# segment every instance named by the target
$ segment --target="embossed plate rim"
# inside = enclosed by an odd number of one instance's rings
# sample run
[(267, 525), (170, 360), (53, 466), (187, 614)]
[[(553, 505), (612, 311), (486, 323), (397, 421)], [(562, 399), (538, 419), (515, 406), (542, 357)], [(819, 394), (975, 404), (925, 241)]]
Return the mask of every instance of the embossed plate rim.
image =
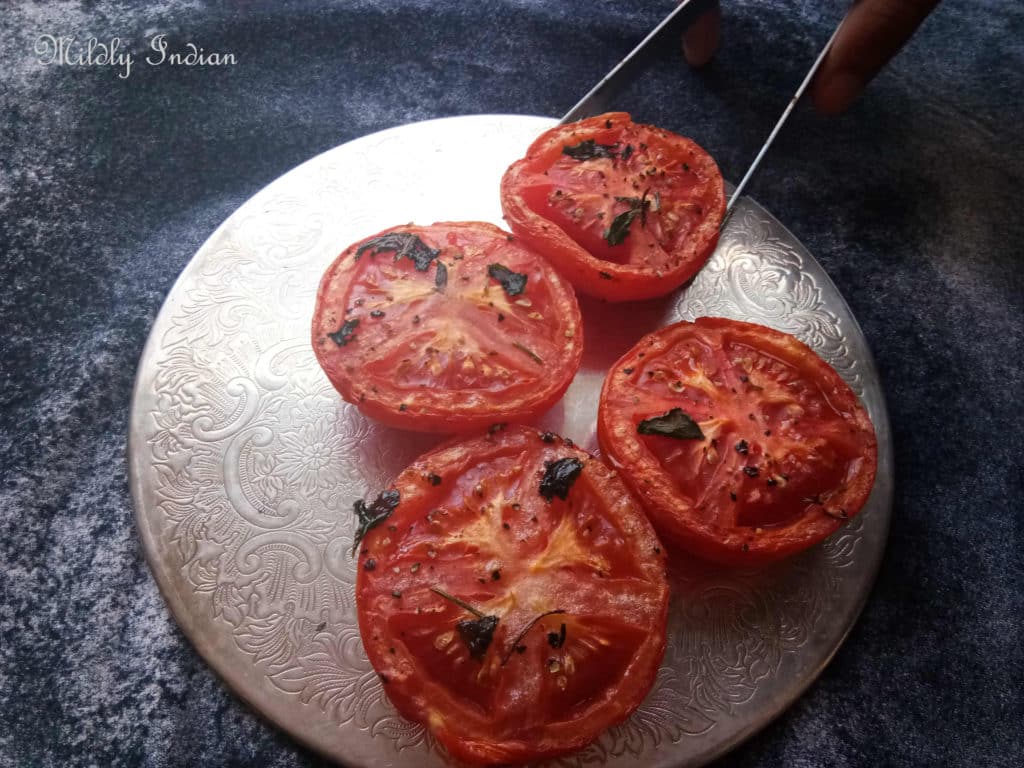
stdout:
[[(344, 757), (330, 747), (345, 739), (340, 725), (296, 723), (295, 712), (299, 702), (281, 696), (280, 688), (273, 688), (251, 660), (244, 669), (221, 661), (225, 649), (217, 647), (219, 639), (208, 625), (217, 619), (198, 612), (164, 571), (172, 566), (160, 558), (158, 536), (145, 510), (145, 485), (139, 441), (145, 439), (139, 420), (148, 414), (139, 407), (145, 400), (143, 390), (147, 363), (153, 363), (171, 314), (182, 301), (182, 292), (196, 272), (204, 254), (237, 222), (253, 202), (287, 177), (313, 166), (342, 147), (337, 146), (315, 157), (280, 177), (246, 201), (211, 234), (179, 275), (158, 314), (141, 356), (132, 399), (128, 441), (129, 477), (135, 513), (145, 555), (160, 590), (179, 626), (214, 671), (248, 704), (305, 745), (333, 759), (380, 764), (381, 755), (369, 749), (361, 752), (357, 743)], [(891, 515), (892, 482), (890, 425), (874, 362), (860, 327), (831, 280), (794, 236), (758, 205), (746, 199), (746, 208), (764, 216), (780, 229), (806, 262), (816, 268), (813, 274), (823, 290), (842, 305), (842, 318), (858, 348), (858, 358), (866, 384), (875, 386), (878, 395), (872, 414), (879, 440), (879, 483), (876, 487), (883, 519), (875, 522), (876, 545), (871, 548), (869, 560), (858, 564), (864, 572), (857, 584), (856, 599), (845, 603), (839, 617), (842, 622), (841, 632), (831, 636), (826, 654), (816, 654), (797, 681), (786, 686), (783, 693), (759, 704), (754, 714), (745, 717), (746, 725), (728, 732), (729, 737), (709, 746), (670, 758), (678, 763), (701, 764), (724, 753), (771, 721), (807, 689), (837, 652), (862, 611), (876, 577), (883, 553)], [(514, 115), (479, 115), (431, 120), (393, 128), (352, 141), (343, 147), (362, 145), (374, 139), (390, 139), (455, 124), (476, 125), (471, 121), (495, 121), (541, 128), (554, 123), (551, 119)], [(669, 750), (675, 752), (680, 744), (691, 744), (684, 736)], [(276, 691), (274, 696), (260, 696), (265, 691)], [(736, 210), (737, 219), (744, 211)]]
[[(857, 597), (847, 612), (847, 621), (828, 652), (819, 658), (811, 673), (790, 689), (787, 696), (777, 700), (776, 706), (765, 710), (763, 720), (751, 720), (747, 726), (733, 734), (733, 738), (720, 744), (717, 749), (709, 750), (696, 765), (703, 765), (724, 756), (778, 718), (806, 692), (835, 657), (851, 633), (866, 605), (875, 585), (885, 551), (891, 524), (891, 512), (894, 487), (891, 426), (886, 398), (881, 384), (874, 356), (859, 322), (829, 274), (790, 229), (776, 218), (752, 196), (746, 195), (739, 200), (734, 212), (738, 215), (743, 204), (754, 207), (771, 220), (819, 269), (817, 276), (834, 294), (846, 310), (847, 319), (862, 343), (861, 358), (865, 373), (865, 379), (877, 385), (878, 398), (873, 403), (872, 424), (875, 430), (878, 447), (878, 474), (871, 496), (881, 496), (881, 507), (885, 512), (884, 519), (878, 531), (879, 545), (873, 549), (867, 577)], [(727, 181), (727, 194), (732, 194), (735, 186)]]

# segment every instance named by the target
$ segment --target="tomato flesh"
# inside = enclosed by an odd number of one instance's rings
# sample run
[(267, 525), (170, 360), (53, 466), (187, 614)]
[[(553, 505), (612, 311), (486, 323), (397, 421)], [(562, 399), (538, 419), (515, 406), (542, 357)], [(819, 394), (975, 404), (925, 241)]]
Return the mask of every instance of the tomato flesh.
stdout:
[(532, 144), (525, 157), (509, 167), (502, 181), (502, 206), (511, 229), (543, 254), (582, 292), (612, 301), (648, 298), (670, 292), (692, 277), (713, 252), (725, 208), (724, 184), (714, 160), (691, 140), (654, 127), (633, 123), (627, 113), (611, 113), (550, 129)]
[[(831, 368), (794, 337), (757, 325), (716, 318), (700, 318), (694, 323), (680, 323), (650, 334), (611, 368), (600, 396), (598, 437), (603, 451), (644, 501), (654, 525), (665, 538), (699, 556), (727, 563), (755, 564), (785, 557), (822, 540), (861, 509), (873, 485), (877, 452), (875, 436), (865, 410), (850, 389)], [(678, 407), (701, 427), (702, 440), (639, 433), (640, 424), (662, 416)]]
[[(650, 689), (664, 651), (668, 593), (663, 552), (655, 534), (635, 500), (612, 469), (563, 440), (523, 426), (461, 442), (450, 443), (422, 457), (399, 476), (395, 484), (401, 500), (391, 517), (368, 534), (361, 544), (356, 589), (360, 630), (369, 658), (385, 683), (385, 692), (404, 716), (424, 723), (452, 755), (472, 763), (517, 762), (554, 756), (582, 747), (608, 727), (628, 717)], [(436, 589), (498, 620), (485, 653), (476, 658), (459, 629), (460, 622), (475, 620), (475, 615)], [(544, 498), (538, 488), (552, 461), (576, 458), (582, 467), (563, 498)]]
[[(325, 273), (320, 286), (312, 327), (313, 348), (323, 369), (343, 397), (371, 417), (391, 425), (415, 430), (448, 432), (478, 429), (499, 421), (523, 421), (546, 411), (561, 397), (578, 369), (582, 353), (582, 332), (579, 309), (572, 289), (542, 258), (493, 225), (475, 222), (395, 227), (348, 247)], [(526, 282), (508, 290), (491, 273), (495, 264)], [(375, 247), (381, 243), (414, 246), (420, 261), (401, 254), (402, 247)]]

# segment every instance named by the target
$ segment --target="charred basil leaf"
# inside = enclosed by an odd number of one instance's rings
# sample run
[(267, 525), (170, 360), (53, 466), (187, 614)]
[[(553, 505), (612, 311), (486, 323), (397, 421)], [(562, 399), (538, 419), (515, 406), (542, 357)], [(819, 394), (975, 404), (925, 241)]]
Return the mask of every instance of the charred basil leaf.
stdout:
[(361, 499), (356, 501), (352, 507), (357, 518), (357, 528), (355, 533), (352, 552), (355, 552), (359, 544), (368, 532), (388, 518), (398, 506), (400, 499), (400, 494), (398, 490), (392, 489), (383, 492), (368, 505)]
[(540, 483), (539, 490), (540, 495), (550, 501), (555, 495), (565, 501), (571, 487), (583, 469), (583, 462), (574, 457), (568, 457), (546, 463), (546, 471)]
[(459, 634), (466, 645), (472, 658), (476, 660), (482, 660), (486, 653), (492, 641), (494, 632), (499, 622), (498, 616), (487, 615), (476, 619), (459, 621), (456, 625)]
[(364, 252), (370, 251), (372, 256), (385, 252), (394, 252), (396, 261), (403, 257), (409, 258), (414, 264), (418, 271), (427, 271), (431, 262), (439, 255), (440, 250), (430, 248), (415, 234), (404, 232), (391, 232), (366, 241), (357, 249), (356, 256), (357, 260)]
[(436, 267), (435, 284), (436, 289), (443, 292), (447, 285), (448, 279), (448, 271), (446, 265), (439, 260)]
[(500, 283), (508, 296), (515, 296), (523, 293), (525, 289), (528, 277), (526, 274), (518, 273), (512, 271), (503, 265), (496, 263), (488, 265), (488, 275)]
[(638, 210), (631, 208), (616, 216), (610, 226), (604, 233), (604, 237), (610, 246), (620, 245), (624, 241), (629, 232), (630, 226), (638, 214)]
[(645, 194), (642, 198), (631, 197), (616, 197), (617, 201), (628, 203), (629, 208), (616, 216), (609, 227), (602, 235), (608, 244), (613, 246), (621, 244), (629, 233), (633, 221), (639, 216), (643, 227), (646, 223), (646, 213), (650, 203)]
[(609, 145), (599, 144), (593, 139), (589, 139), (572, 146), (563, 146), (562, 153), (576, 160), (581, 161), (599, 158), (616, 158), (616, 145)]
[(688, 439), (703, 440), (705, 436), (697, 423), (686, 413), (680, 408), (673, 408), (665, 414), (641, 421), (637, 428), (637, 433), (645, 435), (658, 435), (678, 439)]
[(327, 336), (339, 346), (344, 346), (355, 338), (355, 329), (359, 326), (359, 321), (356, 317), (345, 322), (337, 332), (329, 333)]

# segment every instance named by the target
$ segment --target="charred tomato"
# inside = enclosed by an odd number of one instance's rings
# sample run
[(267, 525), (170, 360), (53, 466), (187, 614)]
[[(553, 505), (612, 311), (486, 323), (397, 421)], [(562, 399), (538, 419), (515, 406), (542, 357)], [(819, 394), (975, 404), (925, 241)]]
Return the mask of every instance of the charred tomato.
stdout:
[(497, 422), (526, 420), (550, 408), (563, 394), (579, 367), (583, 343), (579, 309), (571, 286), (542, 258), (501, 229), (483, 222), (455, 222), (392, 228), (349, 246), (327, 270), (320, 284), (312, 326), (312, 344), (321, 366), (342, 397), (370, 417), (393, 426), (422, 431), (456, 432), (478, 429)]
[(669, 293), (691, 278), (709, 258), (716, 244), (725, 208), (724, 182), (714, 159), (692, 140), (655, 127), (634, 123), (628, 113), (610, 113), (549, 129), (528, 148), (526, 156), (511, 165), (501, 181), (501, 199), (505, 218), (513, 232), (544, 255), (581, 292), (611, 301), (644, 299)]
[(474, 763), (511, 763), (551, 757), (585, 746), (608, 727), (627, 718), (649, 691), (664, 653), (668, 600), (665, 559), (659, 541), (634, 497), (611, 468), (562, 439), (524, 426), (447, 444), (421, 457), (399, 476), (390, 492), (401, 497), (392, 514), (360, 542), (356, 597), (361, 636), (369, 658), (381, 678), (388, 697), (405, 717), (423, 723), (454, 757)]
[(720, 318), (702, 318), (665, 327), (645, 337), (610, 369), (603, 386), (599, 403), (598, 436), (602, 451), (641, 499), (662, 538), (701, 557), (733, 565), (753, 565), (781, 559), (820, 542), (860, 510), (871, 492), (876, 471), (877, 443), (868, 415), (854, 393), (832, 368), (795, 337), (763, 326)]

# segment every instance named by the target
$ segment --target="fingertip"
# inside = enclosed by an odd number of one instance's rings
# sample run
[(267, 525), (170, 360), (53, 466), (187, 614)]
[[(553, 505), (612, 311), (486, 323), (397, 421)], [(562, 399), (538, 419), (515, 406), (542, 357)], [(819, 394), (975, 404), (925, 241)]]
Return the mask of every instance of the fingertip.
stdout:
[(706, 65), (713, 57), (719, 47), (720, 39), (720, 9), (716, 3), (714, 7), (705, 12), (695, 20), (693, 24), (685, 31), (683, 38), (683, 54), (689, 65), (693, 67), (700, 67)]
[(938, 0), (861, 0), (854, 4), (843, 21), (832, 48), (825, 60), (812, 88), (812, 98), (817, 108), (824, 113), (835, 114), (845, 111), (860, 95), (867, 85), (907, 41), (929, 13), (938, 4)]
[(854, 73), (843, 71), (832, 73), (823, 73), (824, 77), (817, 78), (812, 89), (812, 100), (817, 110), (827, 115), (837, 115), (847, 110), (863, 91), (866, 85), (863, 78)]

